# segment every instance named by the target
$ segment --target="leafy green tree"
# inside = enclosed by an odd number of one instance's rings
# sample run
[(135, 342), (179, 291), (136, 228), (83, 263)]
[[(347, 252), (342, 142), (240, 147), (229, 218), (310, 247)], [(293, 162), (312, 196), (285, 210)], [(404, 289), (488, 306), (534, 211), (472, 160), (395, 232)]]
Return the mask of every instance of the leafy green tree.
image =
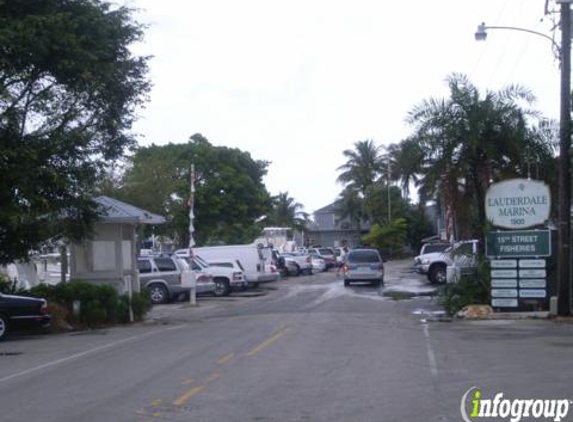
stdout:
[[(399, 187), (393, 186), (388, 186), (381, 182), (377, 182), (368, 188), (366, 197), (364, 201), (363, 208), (365, 213), (370, 216), (372, 222), (382, 224), (387, 224), (394, 219), (400, 217), (405, 218), (408, 213), (409, 207), (408, 203), (403, 197)], [(388, 201), (390, 198), (390, 207), (388, 207)]]
[(406, 242), (408, 231), (408, 224), (406, 218), (398, 218), (385, 225), (374, 224), (368, 233), (362, 237), (363, 242), (371, 245), (382, 251), (383, 255), (386, 257), (400, 256), (403, 248)]
[(300, 203), (296, 202), (294, 198), (288, 196), (288, 192), (280, 192), (279, 195), (272, 197), (272, 208), (264, 224), (280, 227), (288, 227), (300, 231), (304, 231), (309, 220), (309, 215), (301, 210), (305, 207)]
[(144, 28), (133, 19), (131, 9), (98, 0), (63, 1), (59, 0), (9, 0), (0, 3), (0, 156), (0, 263), (23, 257), (41, 241), (58, 233), (75, 240), (88, 234), (97, 216), (95, 204), (91, 199), (91, 188), (97, 179), (103, 164), (121, 156), (125, 148), (135, 144), (129, 132), (137, 108), (144, 100), (149, 88), (147, 78), (147, 58), (134, 56), (128, 47), (142, 38)]
[(271, 209), (271, 198), (262, 180), (266, 172), (267, 162), (253, 159), (248, 152), (232, 148), (214, 146), (200, 134), (195, 134), (184, 144), (171, 144), (139, 148), (131, 159), (131, 164), (124, 177), (121, 190), (122, 198), (135, 205), (170, 218), (170, 223), (155, 229), (156, 233), (169, 235), (181, 246), (186, 246), (188, 242), (190, 183), (190, 165), (194, 162), (196, 172), (194, 210), (195, 241), (199, 244), (236, 243), (252, 242), (261, 230), (255, 223)]

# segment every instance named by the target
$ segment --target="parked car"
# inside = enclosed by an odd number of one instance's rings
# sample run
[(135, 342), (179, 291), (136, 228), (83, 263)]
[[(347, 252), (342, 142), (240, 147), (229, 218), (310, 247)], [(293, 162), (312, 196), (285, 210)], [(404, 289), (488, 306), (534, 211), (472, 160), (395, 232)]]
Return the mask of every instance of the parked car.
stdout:
[(452, 246), (452, 244), (448, 242), (427, 242), (429, 243), (424, 243), (421, 248), (420, 251), (419, 255), (422, 255), (437, 252), (442, 252), (446, 250), (448, 248)]
[(51, 316), (48, 312), (46, 300), (21, 296), (11, 295), (7, 295), (0, 293), (0, 340), (4, 340), (8, 332), (14, 329), (37, 327), (44, 327), (48, 326), (51, 320)]
[(378, 251), (374, 249), (354, 249), (349, 252), (343, 268), (344, 272), (344, 285), (349, 286), (351, 282), (360, 281), (370, 282), (378, 286), (384, 283), (384, 262)]
[(326, 265), (325, 261), (321, 258), (317, 256), (311, 256), (312, 272), (315, 273), (322, 272), (326, 271)]
[(315, 253), (317, 256), (325, 261), (327, 269), (336, 267), (336, 258), (335, 254), (331, 249), (323, 247), (318, 248), (309, 248), (309, 254)]
[(219, 266), (212, 266), (199, 255), (194, 255), (191, 260), (192, 270), (195, 271), (205, 272), (211, 275), (212, 279), (215, 284), (214, 296), (226, 296), (230, 294), (232, 290), (243, 289), (247, 286), (247, 282), (244, 277), (243, 271), (231, 269)]
[(293, 252), (284, 252), (279, 254), (279, 258), (280, 257), (284, 258), (285, 262), (285, 266), (289, 275), (293, 275), (297, 276), (303, 274), (312, 274), (312, 267), (311, 258), (308, 254), (304, 254)]
[[(141, 287), (149, 290), (151, 301), (155, 304), (167, 303), (181, 295), (189, 295), (190, 289), (182, 285), (182, 273), (189, 270), (189, 265), (185, 260), (177, 256), (165, 255), (158, 255), (156, 256), (142, 256), (137, 259), (140, 283)], [(195, 273), (196, 285), (196, 293), (201, 294), (214, 292), (215, 288), (211, 275), (201, 271)]]
[(427, 275), (430, 282), (434, 284), (441, 284), (446, 282), (447, 278), (447, 267), (453, 263), (455, 256), (470, 255), (477, 254), (478, 240), (468, 240), (454, 243), (452, 246), (442, 251), (428, 253), (415, 257), (414, 270), (419, 273)]

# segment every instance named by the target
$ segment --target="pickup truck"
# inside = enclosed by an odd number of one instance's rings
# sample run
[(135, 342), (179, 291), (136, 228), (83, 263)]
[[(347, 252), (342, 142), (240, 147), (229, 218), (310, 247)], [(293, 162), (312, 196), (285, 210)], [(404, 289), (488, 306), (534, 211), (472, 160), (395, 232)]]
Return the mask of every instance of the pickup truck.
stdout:
[(192, 269), (195, 271), (199, 270), (210, 274), (215, 285), (215, 289), (213, 293), (214, 296), (228, 296), (232, 290), (239, 289), (243, 289), (247, 287), (247, 282), (245, 279), (242, 271), (237, 270), (230, 268), (218, 266), (211, 266), (203, 259), (198, 255), (194, 255), (191, 260)]
[(418, 273), (427, 275), (430, 282), (434, 284), (442, 284), (447, 282), (448, 278), (448, 268), (455, 264), (463, 272), (475, 266), (475, 260), (478, 250), (478, 239), (455, 242), (452, 246), (441, 252), (434, 252), (420, 255), (414, 258), (414, 270)]

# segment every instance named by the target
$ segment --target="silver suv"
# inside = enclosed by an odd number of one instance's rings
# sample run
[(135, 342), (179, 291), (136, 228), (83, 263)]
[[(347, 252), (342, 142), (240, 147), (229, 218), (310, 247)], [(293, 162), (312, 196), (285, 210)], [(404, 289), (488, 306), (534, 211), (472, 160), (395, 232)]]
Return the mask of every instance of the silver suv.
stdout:
[(377, 250), (373, 249), (353, 249), (348, 254), (343, 268), (344, 270), (344, 286), (349, 286), (351, 282), (360, 281), (370, 282), (376, 286), (379, 286), (384, 283), (384, 261)]
[[(137, 264), (139, 272), (140, 286), (149, 290), (151, 301), (155, 304), (159, 304), (166, 303), (174, 299), (183, 294), (188, 296), (190, 289), (182, 286), (182, 273), (189, 270), (189, 266), (185, 260), (175, 256), (142, 256), (137, 259)], [(215, 286), (210, 275), (203, 273), (196, 273), (196, 293), (211, 293), (215, 290)]]

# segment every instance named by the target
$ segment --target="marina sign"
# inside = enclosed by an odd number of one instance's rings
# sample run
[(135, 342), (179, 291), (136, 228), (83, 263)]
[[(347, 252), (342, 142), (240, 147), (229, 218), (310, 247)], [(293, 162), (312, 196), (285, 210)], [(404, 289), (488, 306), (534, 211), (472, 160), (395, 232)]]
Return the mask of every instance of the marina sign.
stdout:
[(551, 202), (549, 186), (540, 181), (525, 179), (510, 179), (491, 185), (486, 194), (486, 213), (487, 219), (491, 221), (494, 226), (511, 229), (523, 229), (543, 224), (549, 217)]

